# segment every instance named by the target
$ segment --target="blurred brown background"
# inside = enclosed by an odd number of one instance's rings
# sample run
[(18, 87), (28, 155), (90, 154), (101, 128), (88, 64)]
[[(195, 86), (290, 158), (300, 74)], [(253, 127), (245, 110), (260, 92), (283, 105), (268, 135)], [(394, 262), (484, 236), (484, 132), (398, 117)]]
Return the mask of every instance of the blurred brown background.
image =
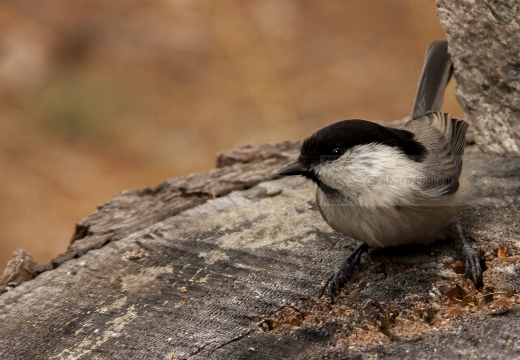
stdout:
[[(0, 6), (0, 271), (15, 248), (24, 248), (42, 264), (66, 249), (76, 223), (121, 190), (155, 185), (167, 178), (210, 169), (214, 166), (214, 153), (243, 142), (265, 143), (301, 138), (334, 121), (356, 117), (372, 120), (391, 120), (403, 118), (409, 114), (426, 47), (433, 40), (445, 37), (437, 18), (434, 0), (315, 0), (173, 0), (149, 1), (127, 0), (123, 2), (48, 0), (37, 1), (3, 0)], [(445, 109), (460, 116), (461, 112), (452, 95), (448, 95)]]

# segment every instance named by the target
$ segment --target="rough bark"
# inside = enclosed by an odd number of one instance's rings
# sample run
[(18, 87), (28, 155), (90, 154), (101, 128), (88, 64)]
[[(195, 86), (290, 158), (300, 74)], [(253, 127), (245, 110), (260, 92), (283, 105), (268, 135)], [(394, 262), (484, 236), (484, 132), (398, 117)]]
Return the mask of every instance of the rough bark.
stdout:
[(0, 277), (0, 289), (2, 289), (6, 286), (16, 286), (26, 281), (31, 280), (35, 277), (37, 273), (36, 271), (37, 265), (34, 261), (30, 255), (19, 249), (20, 250), (15, 250), (11, 259), (8, 263), (4, 271), (4, 275)]
[(514, 1), (478, 0), (437, 0), (438, 15), (446, 32), (450, 51), (454, 64), (457, 83), (456, 95), (468, 119), (472, 120), (477, 128), (475, 140), (481, 149), (487, 152), (520, 156), (520, 46), (520, 22), (519, 3)]
[(452, 357), (477, 358), (515, 358), (520, 356), (520, 270), (519, 185), (520, 159), (485, 155), (469, 147), (465, 162), (474, 168), (479, 197), (462, 213), (462, 223), (474, 246), (482, 251), (487, 269), (484, 273), (485, 291), (478, 294), (464, 278), (459, 245), (449, 240), (426, 246), (415, 246), (373, 251), (362, 259), (361, 266), (334, 306), (316, 298), (321, 282), (357, 243), (332, 231), (321, 218), (314, 204), (314, 185), (297, 178), (273, 179), (274, 171), (295, 158), (298, 142), (252, 148), (244, 147), (222, 154), (219, 163), (223, 166), (211, 172), (168, 181), (156, 188), (121, 193), (80, 224), (70, 250), (75, 253), (35, 278), (5, 292), (0, 298), (0, 359), (40, 358), (71, 359), (175, 359), (357, 358), (361, 357), (398, 358)]

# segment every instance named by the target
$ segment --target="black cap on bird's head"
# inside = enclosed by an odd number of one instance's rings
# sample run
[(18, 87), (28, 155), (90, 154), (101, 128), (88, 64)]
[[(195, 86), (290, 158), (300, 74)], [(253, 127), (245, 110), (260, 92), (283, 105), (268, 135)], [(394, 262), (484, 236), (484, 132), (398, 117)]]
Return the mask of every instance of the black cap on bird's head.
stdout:
[(333, 161), (339, 158), (349, 149), (357, 145), (363, 145), (373, 143), (381, 144), (397, 148), (407, 155), (415, 161), (421, 161), (426, 152), (425, 147), (413, 139), (413, 134), (405, 130), (391, 129), (372, 122), (357, 119), (355, 120), (344, 120), (330, 125), (320, 130), (304, 141), (297, 161), (281, 169), (277, 174), (284, 176), (301, 175), (312, 180), (318, 184), (319, 180), (314, 169), (321, 162)]

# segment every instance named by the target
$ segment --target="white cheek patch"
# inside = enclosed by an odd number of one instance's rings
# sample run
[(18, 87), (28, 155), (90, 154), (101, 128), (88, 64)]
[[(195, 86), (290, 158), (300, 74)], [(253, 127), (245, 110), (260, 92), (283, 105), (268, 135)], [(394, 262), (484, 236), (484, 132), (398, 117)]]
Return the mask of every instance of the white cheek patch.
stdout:
[(318, 176), (322, 182), (336, 190), (351, 204), (366, 206), (376, 206), (413, 205), (408, 203), (406, 195), (412, 192), (416, 193), (421, 190), (421, 180), (424, 173), (422, 164), (415, 162), (396, 149), (385, 145), (377, 144), (368, 144), (353, 147), (337, 160), (321, 163), (314, 168)]

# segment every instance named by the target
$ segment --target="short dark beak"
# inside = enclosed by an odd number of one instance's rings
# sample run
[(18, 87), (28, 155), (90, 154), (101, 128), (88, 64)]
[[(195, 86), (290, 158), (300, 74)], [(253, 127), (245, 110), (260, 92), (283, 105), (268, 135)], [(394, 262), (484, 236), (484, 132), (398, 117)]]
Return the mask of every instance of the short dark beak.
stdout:
[(302, 175), (308, 173), (308, 168), (303, 164), (297, 161), (285, 167), (277, 172), (277, 175), (285, 176)]

